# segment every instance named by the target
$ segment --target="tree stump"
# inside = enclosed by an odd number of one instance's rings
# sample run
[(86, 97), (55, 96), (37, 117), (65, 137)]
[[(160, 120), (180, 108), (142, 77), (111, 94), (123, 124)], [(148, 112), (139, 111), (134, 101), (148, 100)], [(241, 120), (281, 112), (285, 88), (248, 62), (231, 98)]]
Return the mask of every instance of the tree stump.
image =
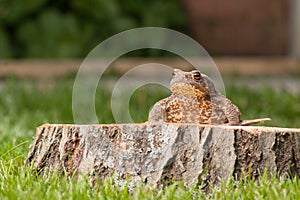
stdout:
[(201, 182), (205, 184), (209, 182), (218, 186), (221, 180), (225, 180), (233, 176), (241, 179), (243, 172), (256, 179), (264, 169), (271, 173), (282, 175), (300, 176), (300, 129), (294, 129), (251, 126), (247, 127), (237, 126), (222, 126), (187, 124), (111, 124), (89, 125), (72, 125), (46, 124), (37, 128), (35, 139), (30, 148), (26, 163), (31, 164), (39, 171), (50, 170), (58, 170), (70, 175), (75, 173), (88, 175), (92, 179), (102, 179), (112, 176), (117, 184), (125, 184), (128, 177), (133, 183), (139, 181), (156, 185), (176, 181), (184, 180), (187, 186)]

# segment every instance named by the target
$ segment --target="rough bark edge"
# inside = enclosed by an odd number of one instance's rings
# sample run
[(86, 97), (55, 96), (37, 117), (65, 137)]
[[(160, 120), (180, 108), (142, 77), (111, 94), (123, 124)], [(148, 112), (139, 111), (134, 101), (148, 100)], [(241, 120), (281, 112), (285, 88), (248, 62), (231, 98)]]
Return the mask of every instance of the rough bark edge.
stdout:
[[(245, 128), (239, 127), (233, 127), (199, 126), (199, 141), (204, 141), (203, 146), (208, 145), (215, 145), (210, 143), (209, 137), (213, 137), (213, 132), (217, 129), (221, 129), (233, 131), (234, 139), (234, 151), (236, 158), (234, 165), (233, 175), (238, 178), (243, 178), (242, 172), (256, 179), (264, 169), (282, 176), (288, 175), (293, 176), (299, 175), (300, 153), (299, 149), (300, 139), (298, 129), (265, 128), (255, 127), (249, 127)], [(59, 170), (63, 168), (67, 175), (71, 175), (77, 168), (80, 164), (84, 152), (80, 150), (85, 147), (84, 136), (80, 135), (81, 126), (71, 125), (45, 125), (37, 128), (36, 138), (32, 144), (26, 163), (32, 162), (37, 154), (42, 154), (42, 158), (37, 162), (41, 163), (35, 167), (39, 171), (44, 168), (55, 169)], [(216, 184), (220, 183), (219, 176), (213, 175), (218, 168), (212, 168), (214, 155), (204, 148), (202, 173), (204, 182)], [(120, 141), (122, 129), (126, 131), (126, 125), (92, 125), (93, 132), (97, 134), (101, 128), (104, 135), (107, 135), (109, 139), (122, 148)], [(170, 164), (165, 166), (163, 173), (169, 180), (173, 181), (180, 177), (180, 173), (176, 172), (176, 161), (184, 161), (188, 151), (186, 151), (182, 154), (177, 156)], [(100, 177), (105, 170), (105, 175), (112, 175), (113, 171), (95, 160), (93, 168), (96, 170), (90, 173), (91, 177)], [(173, 125), (177, 126), (178, 133), (175, 141), (181, 141), (187, 125)], [(49, 149), (43, 149), (42, 144), (42, 139), (51, 143)], [(146, 132), (147, 126), (144, 123), (137, 131)], [(65, 154), (60, 155), (58, 149), (64, 147)], [(272, 166), (272, 158), (274, 158), (276, 164)], [(203, 135), (205, 129), (208, 132)], [(267, 146), (267, 151), (263, 151)], [(53, 165), (53, 163), (58, 163), (58, 165)], [(61, 164), (60, 160), (65, 161)], [(141, 147), (142, 143), (137, 145)], [(64, 133), (65, 137), (61, 138)], [(269, 155), (270, 159), (266, 160)]]

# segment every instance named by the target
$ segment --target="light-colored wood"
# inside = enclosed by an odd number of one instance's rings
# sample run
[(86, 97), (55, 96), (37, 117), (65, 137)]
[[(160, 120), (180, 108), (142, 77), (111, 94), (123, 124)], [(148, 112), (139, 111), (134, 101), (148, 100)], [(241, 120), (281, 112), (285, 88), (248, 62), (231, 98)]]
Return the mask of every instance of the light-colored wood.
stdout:
[(241, 126), (245, 126), (257, 124), (261, 124), (267, 122), (265, 121), (269, 121), (272, 119), (270, 118), (262, 118), (258, 119), (244, 120), (240, 123)]
[(86, 174), (93, 180), (113, 176), (116, 183), (123, 185), (129, 177), (133, 184), (137, 181), (157, 185), (175, 181), (184, 180), (187, 186), (199, 183), (205, 184), (212, 183), (217, 186), (224, 180), (234, 177), (241, 178), (243, 172), (256, 179), (265, 169), (269, 172), (283, 176), (287, 174), (294, 176), (300, 176), (300, 129), (295, 129), (249, 126), (218, 126), (187, 124), (116, 124), (80, 125), (46, 124), (37, 128), (35, 139), (30, 148), (26, 163), (30, 163), (40, 172), (47, 169), (63, 171), (66, 175)]

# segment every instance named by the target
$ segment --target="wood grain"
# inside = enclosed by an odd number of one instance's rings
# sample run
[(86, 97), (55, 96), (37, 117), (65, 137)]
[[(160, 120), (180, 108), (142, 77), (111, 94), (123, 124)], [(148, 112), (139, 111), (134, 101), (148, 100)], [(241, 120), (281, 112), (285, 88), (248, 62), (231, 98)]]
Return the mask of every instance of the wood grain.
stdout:
[(112, 176), (118, 184), (125, 184), (127, 177), (134, 183), (139, 181), (156, 185), (166, 184), (175, 181), (184, 180), (187, 186), (199, 183), (205, 184), (212, 183), (217, 186), (224, 180), (228, 180), (232, 176), (238, 179), (242, 177), (243, 172), (256, 179), (264, 170), (282, 176), (300, 176), (300, 129), (251, 126), (247, 127), (241, 126), (221, 126), (186, 124), (143, 124), (109, 124), (87, 125), (46, 124), (37, 128), (35, 138), (30, 148), (26, 163), (30, 164), (40, 172), (47, 170), (58, 170), (68, 175), (79, 174), (87, 174), (92, 180), (101, 179)]

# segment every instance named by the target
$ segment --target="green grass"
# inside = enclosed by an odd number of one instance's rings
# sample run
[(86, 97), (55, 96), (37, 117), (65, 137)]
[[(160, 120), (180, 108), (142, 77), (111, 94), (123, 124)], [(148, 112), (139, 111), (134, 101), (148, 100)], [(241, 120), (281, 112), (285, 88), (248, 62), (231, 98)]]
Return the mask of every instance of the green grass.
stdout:
[[(128, 192), (127, 188), (123, 189), (113, 186), (113, 182), (108, 179), (103, 183), (99, 183), (97, 188), (93, 188), (87, 179), (76, 180), (54, 173), (47, 173), (43, 175), (38, 175), (23, 164), (33, 139), (36, 127), (44, 123), (73, 123), (72, 112), (72, 79), (58, 81), (54, 86), (44, 88), (39, 87), (34, 81), (12, 80), (7, 80), (7, 87), (0, 89), (0, 187), (0, 199), (100, 199), (215, 199), (291, 199), (298, 199), (300, 194), (300, 182), (298, 178), (282, 180), (274, 176), (268, 179), (266, 174), (258, 181), (246, 179), (236, 182), (232, 180), (228, 183), (223, 183), (219, 189), (214, 188), (211, 194), (207, 196), (199, 188), (185, 189), (181, 183), (175, 183), (163, 189), (153, 189), (146, 186), (137, 187), (132, 193)], [(243, 118), (248, 119), (262, 117), (270, 117), (274, 120), (266, 124), (271, 126), (292, 127), (300, 127), (300, 95), (294, 95), (283, 91), (279, 93), (267, 88), (255, 91), (240, 86), (238, 87), (227, 87), (227, 95), (234, 103), (238, 105), (243, 113)], [(136, 122), (142, 122), (147, 120), (148, 111), (153, 103), (169, 94), (165, 91), (143, 87), (134, 94), (130, 102), (130, 111), (133, 118)], [(110, 102), (110, 92), (103, 90), (98, 90), (96, 96), (96, 107), (100, 123), (113, 123), (114, 119), (109, 108)]]

